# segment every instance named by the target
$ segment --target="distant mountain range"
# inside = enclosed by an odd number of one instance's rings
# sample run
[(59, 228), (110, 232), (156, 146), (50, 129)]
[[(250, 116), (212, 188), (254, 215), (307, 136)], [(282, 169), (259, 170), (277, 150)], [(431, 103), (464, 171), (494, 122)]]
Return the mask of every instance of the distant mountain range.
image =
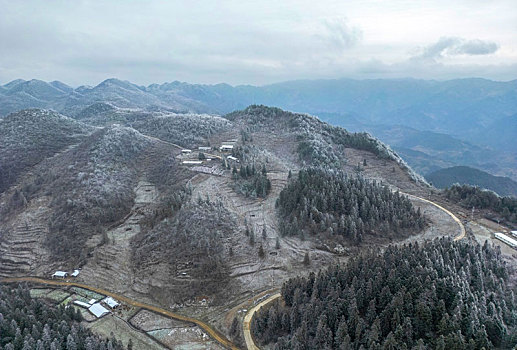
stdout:
[(332, 124), (345, 127), (355, 131), (368, 131), (390, 145), (406, 158), (410, 165), (423, 174), (442, 168), (460, 165), (467, 165), (482, 169), (493, 174), (508, 176), (517, 180), (517, 80), (506, 82), (497, 82), (483, 79), (461, 79), (446, 81), (432, 81), (409, 79), (375, 80), (299, 80), (263, 86), (240, 85), (234, 87), (226, 84), (204, 85), (176, 82), (143, 86), (116, 79), (107, 79), (95, 87), (85, 86), (74, 88), (57, 81), (48, 83), (40, 80), (16, 80), (0, 87), (0, 116), (29, 107), (53, 109), (65, 115), (77, 118), (89, 118), (90, 111), (115, 107), (148, 111), (164, 110), (181, 113), (185, 112), (222, 114), (254, 104), (264, 104), (298, 112), (313, 114)]
[(494, 176), (480, 170), (464, 166), (458, 166), (439, 170), (427, 175), (426, 174), (426, 179), (436, 187), (441, 188), (449, 187), (455, 183), (462, 184), (468, 184), (477, 186), (491, 190), (502, 196), (513, 196), (517, 197), (517, 182), (514, 181), (507, 177)]

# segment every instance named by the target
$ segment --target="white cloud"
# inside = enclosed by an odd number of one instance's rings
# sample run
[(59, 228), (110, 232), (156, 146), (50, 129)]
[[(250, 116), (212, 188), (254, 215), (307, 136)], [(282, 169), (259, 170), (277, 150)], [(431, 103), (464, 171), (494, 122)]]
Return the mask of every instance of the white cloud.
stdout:
[(112, 76), (142, 84), (176, 80), (205, 83), (262, 84), (291, 79), (352, 77), (357, 78), (396, 77), (414, 77), (433, 78), (438, 74), (446, 78), (462, 77), (466, 74), (506, 80), (517, 78), (516, 70), (511, 70), (517, 62), (517, 13), (514, 0), (477, 1), (474, 7), (471, 0), (418, 2), (405, 0), (382, 1), (378, 0), (324, 0), (317, 2), (306, 0), (264, 1), (258, 2), (223, 0), (184, 2), (154, 0), (129, 2), (121, 0), (102, 1), (26, 0), (22, 1), (0, 0), (0, 84), (15, 78), (53, 80), (57, 79), (72, 84), (93, 84)]

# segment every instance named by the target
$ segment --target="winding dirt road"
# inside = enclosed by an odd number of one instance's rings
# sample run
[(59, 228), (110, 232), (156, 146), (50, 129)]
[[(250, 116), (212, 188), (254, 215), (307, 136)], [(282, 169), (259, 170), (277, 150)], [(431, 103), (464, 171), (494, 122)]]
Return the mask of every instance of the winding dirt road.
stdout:
[[(250, 326), (254, 315), (260, 308), (277, 299), (281, 297), (281, 293), (276, 293), (249, 310), (244, 319), (243, 326), (244, 335), (246, 346), (248, 350), (261, 350), (254, 342), (251, 332)], [(451, 212), (445, 208), (438, 204), (429, 200), (413, 195), (401, 192), (400, 193), (405, 195), (425, 202), (431, 204), (440, 209), (446, 213), (459, 225), (460, 231), (459, 235), (454, 237), (454, 241), (457, 241), (466, 238), (466, 231), (461, 221)]]
[(466, 232), (465, 228), (463, 224), (458, 217), (457, 217), (451, 212), (445, 208), (438, 204), (432, 201), (413, 195), (401, 192), (403, 194), (409, 197), (411, 197), (425, 202), (431, 204), (440, 209), (449, 215), (459, 226), (460, 230), (460, 234), (454, 237), (454, 241), (457, 241), (465, 238), (466, 236)]
[(171, 312), (167, 310), (151, 305), (139, 302), (124, 296), (113, 293), (106, 290), (86, 285), (79, 283), (62, 281), (50, 280), (34, 277), (20, 277), (18, 278), (5, 278), (0, 281), (2, 283), (7, 283), (28, 282), (35, 283), (58, 286), (73, 286), (82, 288), (112, 297), (127, 304), (144, 309), (155, 312), (161, 315), (178, 320), (195, 324), (205, 331), (207, 334), (226, 348), (231, 349), (237, 349), (239, 348), (235, 345), (222, 334), (204, 322), (190, 317)]
[(255, 344), (252, 337), (250, 327), (252, 319), (254, 315), (260, 308), (277, 299), (281, 297), (280, 291), (268, 298), (258, 304), (248, 311), (248, 312), (245, 316), (243, 326), (244, 334), (246, 345), (248, 350), (260, 350)]

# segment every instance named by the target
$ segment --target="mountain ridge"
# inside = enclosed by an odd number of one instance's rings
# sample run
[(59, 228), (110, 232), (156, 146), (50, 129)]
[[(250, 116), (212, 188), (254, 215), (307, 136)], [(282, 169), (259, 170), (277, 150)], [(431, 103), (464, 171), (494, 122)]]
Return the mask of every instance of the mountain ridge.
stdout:
[(512, 196), (517, 197), (517, 182), (514, 181), (507, 177), (494, 176), (481, 170), (465, 166), (457, 166), (438, 170), (426, 175), (426, 179), (432, 183), (435, 187), (442, 188), (449, 187), (456, 183), (461, 184), (468, 184), (474, 186), (478, 186), (485, 189), (491, 190), (502, 196)]
[[(410, 79), (373, 79), (367, 80), (341, 79), (288, 81), (264, 86), (217, 84), (192, 84), (176, 81), (144, 86), (110, 77), (94, 87), (82, 86), (70, 90), (67, 85), (56, 81), (49, 83), (38, 80), (15, 80), (2, 86), (0, 90), (0, 117), (10, 112), (31, 107), (51, 109), (72, 117), (82, 116), (87, 108), (95, 104), (106, 103), (120, 108), (139, 109), (146, 111), (164, 110), (169, 112), (223, 114), (243, 109), (252, 104), (260, 104), (278, 107), (290, 111), (317, 115), (337, 126), (349, 127), (351, 117), (357, 121), (356, 126), (375, 125), (375, 135), (395, 148), (424, 152), (420, 158), (408, 158), (409, 163), (424, 174), (442, 167), (460, 165), (475, 166), (496, 175), (508, 176), (517, 181), (517, 170), (514, 165), (517, 160), (517, 113), (517, 80), (503, 82), (477, 78), (458, 79), (445, 81)], [(415, 144), (409, 148), (404, 143), (414, 137), (415, 129), (428, 139), (442, 133), (451, 137), (434, 144), (431, 148)], [(389, 139), (381, 137), (383, 132), (404, 125), (401, 144), (392, 143)], [(454, 148), (458, 141), (464, 142), (460, 153)], [(445, 151), (437, 150), (435, 146), (450, 148)], [(426, 166), (429, 161), (434, 164)]]

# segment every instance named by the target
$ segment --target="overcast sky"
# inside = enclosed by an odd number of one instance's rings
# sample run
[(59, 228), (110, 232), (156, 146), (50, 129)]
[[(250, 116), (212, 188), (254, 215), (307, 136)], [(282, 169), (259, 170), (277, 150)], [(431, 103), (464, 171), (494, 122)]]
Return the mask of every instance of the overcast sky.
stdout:
[(19, 78), (28, 79), (59, 80), (74, 86), (85, 84), (94, 85), (107, 78), (114, 77), (144, 85), (177, 80), (196, 83), (265, 84), (293, 79), (334, 78), (403, 78), (447, 79), (463, 77), (482, 77), (497, 80), (517, 80), (517, 0), (440, 0), (432, 1), (396, 0), (376, 1), (372, 0), (306, 1), (271, 0), (249, 1), (182, 1), (160, 0), (152, 1), (106, 0), (102, 1), (0, 0), (0, 84)]

